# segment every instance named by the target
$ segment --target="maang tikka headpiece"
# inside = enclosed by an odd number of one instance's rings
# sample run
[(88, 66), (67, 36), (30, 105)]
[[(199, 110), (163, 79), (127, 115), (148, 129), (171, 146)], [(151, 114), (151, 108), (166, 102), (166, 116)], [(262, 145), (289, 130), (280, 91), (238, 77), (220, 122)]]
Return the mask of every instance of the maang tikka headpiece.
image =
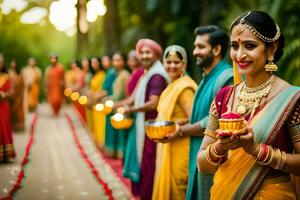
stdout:
[(245, 22), (245, 20), (251, 13), (251, 11), (249, 11), (248, 14), (243, 17), (239, 22), (239, 23), (232, 28), (232, 32), (238, 34), (238, 35), (243, 33), (246, 28), (250, 30), (254, 35), (265, 42), (273, 42), (277, 40), (280, 36), (280, 29), (278, 25), (276, 23), (276, 34), (273, 38), (269, 38), (264, 36), (258, 32), (255, 28)]
[(184, 61), (186, 64), (187, 60), (187, 54), (184, 48), (178, 45), (172, 45), (170, 46), (169, 46), (165, 49), (163, 57), (163, 60), (165, 60), (167, 54), (169, 53), (169, 55), (176, 55), (176, 51), (177, 52), (182, 55), (183, 59), (183, 63)]

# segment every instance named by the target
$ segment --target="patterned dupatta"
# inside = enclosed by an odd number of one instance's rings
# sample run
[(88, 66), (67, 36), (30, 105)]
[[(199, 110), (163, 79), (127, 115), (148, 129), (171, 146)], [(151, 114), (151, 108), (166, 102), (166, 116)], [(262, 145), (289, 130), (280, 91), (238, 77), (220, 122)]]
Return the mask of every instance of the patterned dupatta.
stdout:
[[(268, 166), (262, 166), (256, 163), (253, 157), (244, 152), (242, 148), (240, 148), (229, 152), (229, 158), (218, 170), (215, 175), (214, 184), (211, 191), (212, 195), (216, 199), (221, 196), (232, 199), (252, 199), (255, 195), (270, 169)], [(259, 143), (263, 143), (271, 145), (275, 142), (275, 139), (283, 125), (284, 125), (297, 102), (300, 96), (300, 92), (299, 87), (291, 86), (281, 92), (268, 103), (254, 116), (250, 122), (251, 126), (253, 127), (254, 133), (261, 133), (254, 135), (254, 140)], [(223, 103), (228, 100), (233, 87), (230, 90), (221, 101)], [(216, 98), (217, 103), (218, 105), (218, 98)], [(233, 172), (233, 165), (235, 169)]]

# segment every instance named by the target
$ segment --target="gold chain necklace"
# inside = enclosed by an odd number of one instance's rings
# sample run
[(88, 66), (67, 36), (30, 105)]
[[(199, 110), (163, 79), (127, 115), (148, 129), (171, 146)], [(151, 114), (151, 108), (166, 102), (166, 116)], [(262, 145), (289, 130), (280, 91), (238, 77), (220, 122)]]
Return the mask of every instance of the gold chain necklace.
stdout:
[(265, 97), (267, 97), (270, 92), (271, 87), (275, 77), (273, 74), (269, 79), (260, 85), (254, 88), (250, 88), (246, 86), (245, 82), (240, 92), (237, 96), (238, 103), (237, 104), (237, 108), (236, 112), (242, 115), (244, 115), (252, 110), (252, 111), (256, 109), (260, 104), (261, 100)]

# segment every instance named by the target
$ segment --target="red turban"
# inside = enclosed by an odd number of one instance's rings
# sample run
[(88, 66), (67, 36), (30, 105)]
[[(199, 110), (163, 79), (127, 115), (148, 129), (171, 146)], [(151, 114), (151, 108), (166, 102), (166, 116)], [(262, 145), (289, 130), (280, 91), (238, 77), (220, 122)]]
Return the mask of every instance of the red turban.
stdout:
[(136, 46), (136, 50), (139, 57), (140, 56), (140, 52), (142, 48), (142, 47), (146, 46), (153, 50), (157, 56), (158, 59), (160, 59), (162, 55), (162, 48), (158, 43), (153, 40), (149, 39), (141, 39), (137, 42)]

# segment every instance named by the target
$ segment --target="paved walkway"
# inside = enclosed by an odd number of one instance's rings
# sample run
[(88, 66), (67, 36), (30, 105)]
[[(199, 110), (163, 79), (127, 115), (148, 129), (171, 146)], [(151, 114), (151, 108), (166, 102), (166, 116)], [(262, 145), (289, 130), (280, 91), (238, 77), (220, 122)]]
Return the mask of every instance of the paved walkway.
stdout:
[[(103, 189), (94, 176), (81, 156), (72, 136), (71, 129), (65, 115), (66, 114), (70, 117), (75, 127), (76, 134), (79, 138), (80, 142), (87, 154), (89, 159), (93, 162), (102, 179), (106, 182), (113, 193), (114, 199), (130, 199), (128, 190), (116, 175), (109, 165), (102, 159), (102, 155), (98, 150), (89, 136), (84, 126), (82, 125), (73, 109), (69, 106), (64, 108), (58, 117), (51, 116), (50, 107), (46, 104), (39, 105), (38, 116), (35, 131), (34, 143), (29, 157), (30, 161), (27, 165), (25, 171), (25, 177), (22, 182), (22, 187), (17, 192), (14, 199), (26, 200), (45, 199), (102, 199), (107, 199)], [(18, 157), (15, 163), (0, 165), (0, 195), (1, 197), (11, 188), (19, 170), (20, 160), (22, 159), (26, 144), (28, 140), (30, 123), (33, 117), (31, 113), (26, 121), (28, 129), (23, 133), (18, 133), (14, 134), (14, 141)]]

